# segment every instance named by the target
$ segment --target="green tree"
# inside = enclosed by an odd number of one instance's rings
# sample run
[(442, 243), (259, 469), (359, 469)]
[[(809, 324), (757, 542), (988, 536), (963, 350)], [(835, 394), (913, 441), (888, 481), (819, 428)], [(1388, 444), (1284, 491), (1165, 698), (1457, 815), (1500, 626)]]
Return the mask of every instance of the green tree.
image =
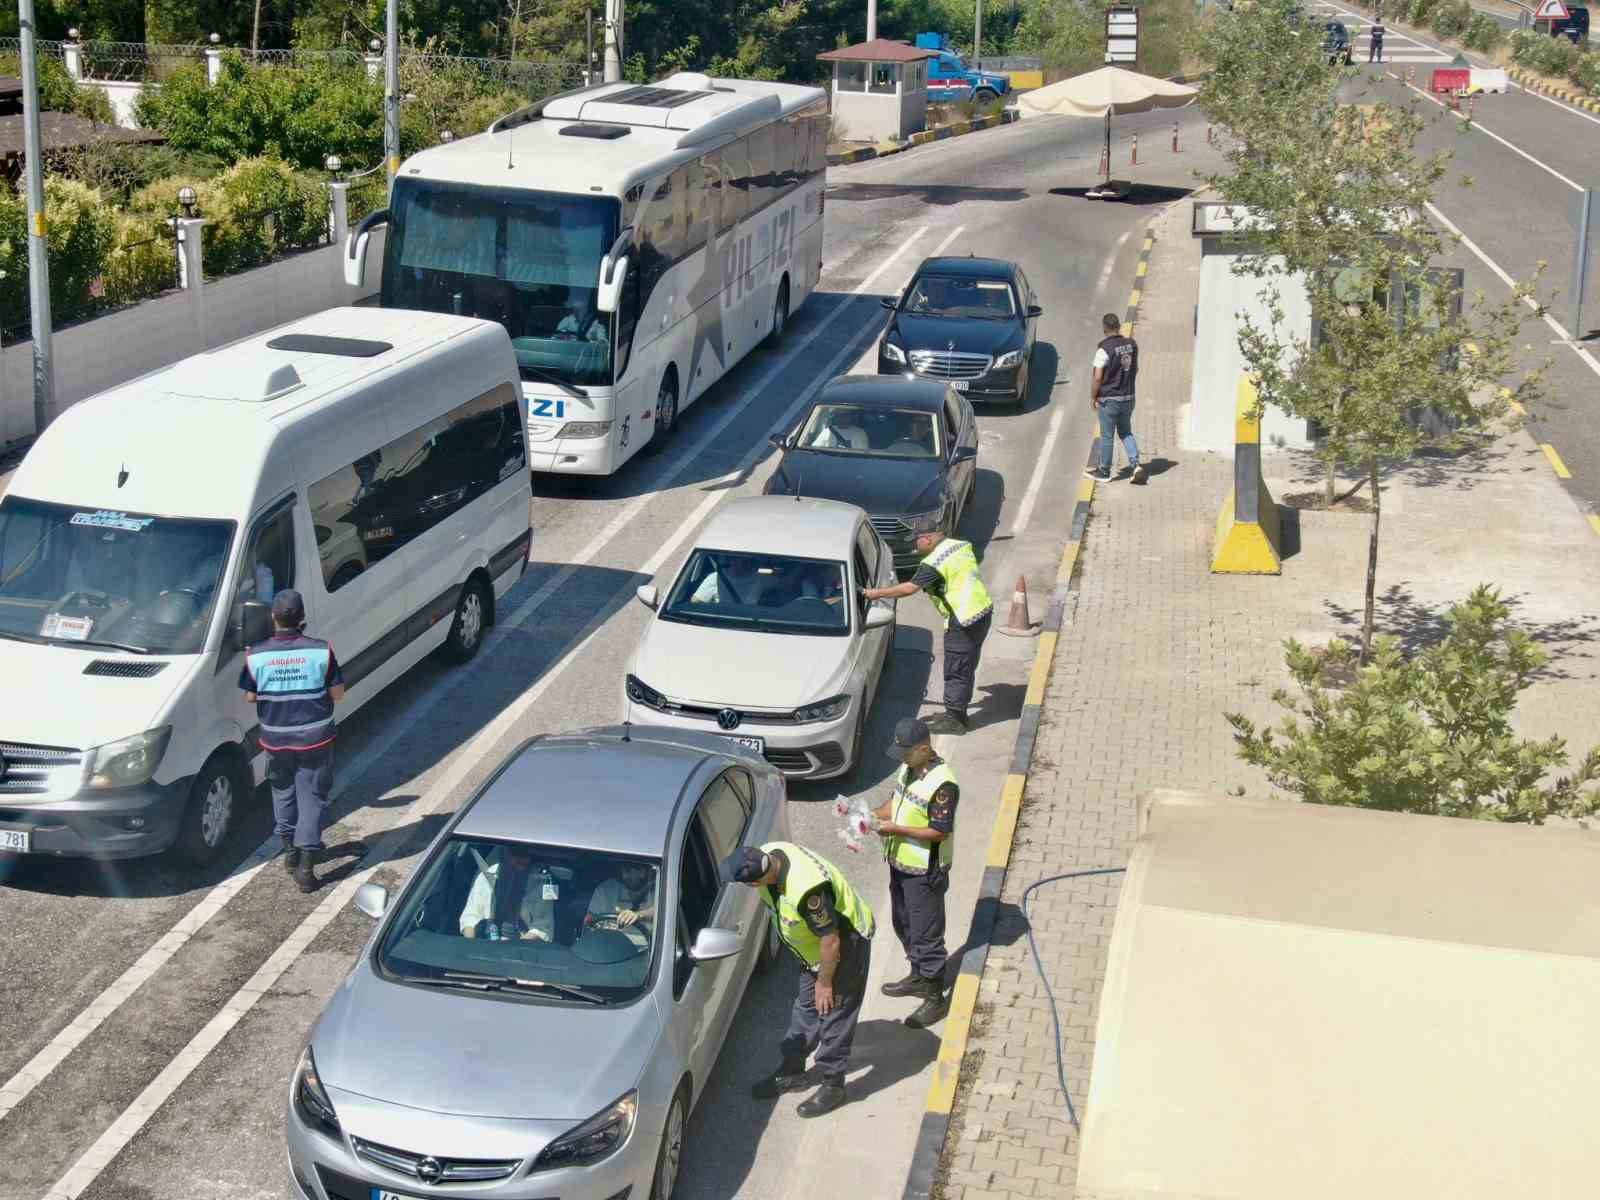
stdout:
[[(1590, 750), (1574, 773), (1545, 782), (1552, 773), (1566, 769), (1568, 756), (1563, 738), (1525, 739), (1515, 733), (1510, 722), (1519, 695), (1531, 685), (1548, 658), (1526, 632), (1510, 624), (1508, 607), (1498, 591), (1484, 585), (1449, 611), (1445, 638), (1408, 658), (1392, 638), (1380, 638), (1370, 665), (1357, 670), (1352, 646), (1337, 640), (1320, 656), (1292, 640), (1286, 643), (1286, 662), (1302, 694), (1298, 700), (1280, 688), (1273, 700), (1289, 713), (1276, 729), (1259, 729), (1241, 713), (1226, 714), (1242, 759), (1265, 770), (1272, 784), (1309, 802), (1542, 825), (1549, 817), (1588, 817), (1600, 811), (1600, 746)], [(1354, 673), (1353, 682), (1344, 690), (1326, 687), (1328, 673)]]
[[(1201, 93), (1208, 114), (1223, 131), (1227, 170), (1208, 179), (1222, 199), (1250, 210), (1252, 221), (1238, 271), (1258, 278), (1270, 312), (1265, 323), (1242, 318), (1237, 340), (1263, 407), (1270, 404), (1321, 428), (1317, 452), (1327, 466), (1329, 497), (1338, 464), (1357, 467), (1370, 493), (1371, 511), (1361, 650), (1363, 661), (1372, 653), (1384, 463), (1407, 460), (1430, 438), (1425, 427), (1457, 429), (1456, 442), (1505, 411), (1500, 382), (1512, 377), (1524, 402), (1537, 395), (1539, 372), (1519, 370), (1516, 340), (1532, 288), (1523, 285), (1499, 303), (1477, 294), (1469, 305), (1442, 284), (1438, 266), (1452, 241), (1430, 218), (1431, 201), (1448, 172), (1449, 153), (1421, 154), (1417, 145), (1426, 124), (1414, 106), (1340, 104), (1340, 72), (1321, 59), (1319, 28), (1291, 20), (1292, 0), (1265, 0), (1249, 9), (1218, 16), (1206, 43), (1215, 70)], [(1304, 292), (1310, 304), (1311, 332), (1294, 332), (1285, 318), (1282, 297), (1288, 288)]]

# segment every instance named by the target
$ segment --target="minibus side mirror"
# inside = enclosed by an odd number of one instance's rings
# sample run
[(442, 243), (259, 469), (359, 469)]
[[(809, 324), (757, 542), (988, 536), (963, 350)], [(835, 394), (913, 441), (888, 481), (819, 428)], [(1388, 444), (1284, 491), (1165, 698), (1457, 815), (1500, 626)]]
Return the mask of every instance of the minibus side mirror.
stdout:
[(247, 647), (268, 640), (272, 634), (270, 608), (267, 604), (257, 601), (245, 601), (242, 606), (242, 613), (239, 629), (239, 641), (241, 647)]

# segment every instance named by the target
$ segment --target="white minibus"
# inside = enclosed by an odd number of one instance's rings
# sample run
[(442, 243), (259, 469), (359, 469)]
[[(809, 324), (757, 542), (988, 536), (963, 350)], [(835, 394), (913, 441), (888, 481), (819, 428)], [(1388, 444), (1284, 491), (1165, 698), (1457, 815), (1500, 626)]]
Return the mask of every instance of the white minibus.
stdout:
[(652, 85), (599, 84), (549, 98), (501, 118), (486, 132), (425, 150), (402, 162), (386, 208), (368, 215), (350, 234), (345, 261), (347, 282), (363, 287), (373, 234), (384, 229), (380, 304), (481, 317), (505, 324), (516, 352), (529, 409), (528, 450), (534, 471), (608, 475), (646, 446), (659, 450), (681, 412), (757, 345), (780, 338), (789, 317), (814, 290), (822, 268), (823, 196), (828, 124), (827, 93), (808, 86), (678, 73)]
[(285, 586), (303, 593), (310, 633), (331, 641), (348, 685), (341, 721), (432, 650), (463, 662), (477, 652), (501, 596), (525, 570), (530, 544), (530, 488), (515, 356), (502, 326), (469, 318), (373, 308), (341, 308), (317, 314), (153, 372), (67, 409), (35, 441), (0, 504), (0, 853), (115, 858), (157, 853), (172, 846), (194, 863), (214, 858), (266, 768), (255, 737), (255, 714), (238, 685), (244, 646), (270, 636), (270, 600)]

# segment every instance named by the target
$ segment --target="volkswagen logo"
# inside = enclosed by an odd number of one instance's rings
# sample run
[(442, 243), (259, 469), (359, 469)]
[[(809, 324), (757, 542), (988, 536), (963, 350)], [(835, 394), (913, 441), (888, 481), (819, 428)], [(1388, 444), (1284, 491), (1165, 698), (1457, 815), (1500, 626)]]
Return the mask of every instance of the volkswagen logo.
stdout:
[(724, 730), (732, 730), (738, 727), (741, 721), (741, 713), (737, 710), (729, 708), (724, 708), (717, 713), (718, 726)]
[(424, 1157), (416, 1165), (416, 1176), (422, 1182), (430, 1185), (438, 1183), (443, 1175), (443, 1167), (439, 1160), (432, 1157)]

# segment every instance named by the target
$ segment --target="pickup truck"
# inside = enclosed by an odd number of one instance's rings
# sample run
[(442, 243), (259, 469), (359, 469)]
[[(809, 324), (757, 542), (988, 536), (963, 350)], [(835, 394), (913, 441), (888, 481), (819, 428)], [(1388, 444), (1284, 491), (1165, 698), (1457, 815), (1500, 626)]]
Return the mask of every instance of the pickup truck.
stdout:
[(1011, 85), (1008, 77), (999, 73), (981, 71), (970, 68), (958, 53), (951, 49), (947, 35), (929, 32), (917, 35), (915, 42), (916, 47), (937, 52), (937, 56), (928, 60), (928, 99), (934, 103), (956, 103), (972, 100), (982, 104), (992, 103), (1009, 93)]

